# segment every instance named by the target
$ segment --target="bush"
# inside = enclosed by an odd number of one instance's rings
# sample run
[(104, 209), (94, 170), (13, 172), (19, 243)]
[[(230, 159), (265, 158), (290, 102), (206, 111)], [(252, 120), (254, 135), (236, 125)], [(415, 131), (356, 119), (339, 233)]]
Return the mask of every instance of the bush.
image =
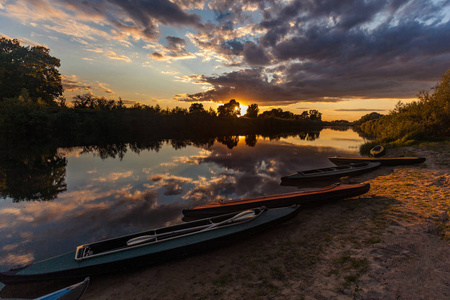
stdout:
[(429, 91), (421, 91), (418, 96), (419, 100), (406, 104), (399, 102), (394, 109), (386, 116), (365, 122), (360, 125), (360, 129), (365, 133), (376, 137), (378, 142), (395, 142), (404, 145), (426, 140), (434, 140), (438, 138), (448, 138), (450, 135), (450, 109), (450, 69), (442, 77), (439, 83)]

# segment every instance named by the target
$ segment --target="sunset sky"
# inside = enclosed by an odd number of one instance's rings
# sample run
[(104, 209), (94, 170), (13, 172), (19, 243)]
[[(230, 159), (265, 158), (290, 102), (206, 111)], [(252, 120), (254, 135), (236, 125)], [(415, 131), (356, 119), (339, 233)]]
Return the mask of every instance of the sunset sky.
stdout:
[(202, 102), (206, 108), (217, 106), (234, 98), (243, 105), (257, 103), (263, 111), (275, 107), (297, 113), (314, 108), (323, 113), (323, 120), (347, 119), (351, 121), (371, 112), (387, 113), (399, 100), (404, 102), (415, 100), (418, 92), (434, 86), (442, 74), (450, 68), (450, 0), (444, 0), (246, 0), (82, 0), (0, 0), (0, 36), (19, 39), (23, 45), (44, 45), (51, 50), (50, 54), (60, 59), (65, 95), (69, 101), (74, 95), (88, 93), (113, 99), (120, 97), (125, 100), (171, 108), (177, 106), (188, 108), (192, 102)]

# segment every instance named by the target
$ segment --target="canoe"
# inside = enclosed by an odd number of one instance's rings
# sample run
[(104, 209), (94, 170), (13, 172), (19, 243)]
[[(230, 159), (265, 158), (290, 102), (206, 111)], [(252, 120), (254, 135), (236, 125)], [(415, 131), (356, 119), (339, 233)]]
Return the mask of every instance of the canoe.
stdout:
[(357, 196), (365, 193), (369, 191), (370, 187), (369, 183), (360, 184), (359, 182), (355, 184), (336, 184), (323, 188), (303, 190), (297, 192), (255, 197), (246, 198), (231, 200), (222, 200), (195, 207), (190, 209), (185, 209), (182, 211), (185, 217), (192, 218), (199, 218), (203, 217), (223, 214), (248, 209), (255, 207), (264, 206), (270, 208), (282, 207), (292, 205), (301, 205), (320, 202), (322, 201), (337, 200)]
[(384, 155), (385, 153), (385, 148), (383, 146), (379, 145), (378, 145), (374, 147), (369, 151), (371, 156), (374, 157), (380, 157)]
[(293, 182), (302, 181), (321, 180), (333, 178), (337, 178), (345, 176), (350, 176), (359, 174), (367, 172), (378, 168), (381, 164), (377, 162), (362, 162), (358, 163), (351, 163), (347, 165), (337, 166), (325, 168), (315, 169), (302, 171), (298, 171), (297, 173), (282, 177), (281, 178), (282, 182), (287, 182), (291, 181)]
[(89, 284), (90, 280), (88, 276), (84, 281), (78, 283), (46, 295), (36, 298), (34, 299), (37, 300), (56, 300), (60, 299), (69, 300), (77, 300), (81, 298), (85, 292)]
[(359, 162), (379, 162), (383, 166), (407, 165), (423, 163), (427, 159), (419, 157), (403, 157), (405, 156), (398, 157), (380, 158), (366, 157), (344, 157), (336, 156), (334, 157), (329, 157), (329, 160), (336, 164), (336, 165), (340, 165)]
[(126, 270), (135, 267), (163, 262), (169, 260), (184, 257), (247, 236), (294, 217), (299, 212), (299, 206), (293, 206), (276, 209), (269, 209), (262, 207), (206, 219), (199, 220), (146, 231), (93, 243), (79, 246), (74, 251), (23, 267), (0, 273), (0, 281), (6, 284), (25, 282), (83, 277)]

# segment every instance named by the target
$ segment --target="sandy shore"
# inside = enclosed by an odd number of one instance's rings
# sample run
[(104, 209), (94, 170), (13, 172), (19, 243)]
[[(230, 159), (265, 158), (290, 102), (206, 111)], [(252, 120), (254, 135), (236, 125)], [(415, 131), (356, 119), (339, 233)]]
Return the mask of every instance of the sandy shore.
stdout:
[(431, 146), (398, 148), (388, 152), (389, 156), (412, 155), (426, 157), (427, 161), (421, 165), (397, 167), (383, 167), (352, 180), (371, 182), (371, 190), (362, 196), (316, 207), (306, 208), (295, 218), (275, 228), (236, 244), (192, 257), (140, 270), (93, 279), (83, 299), (320, 299), (450, 299), (450, 154), (449, 143)]

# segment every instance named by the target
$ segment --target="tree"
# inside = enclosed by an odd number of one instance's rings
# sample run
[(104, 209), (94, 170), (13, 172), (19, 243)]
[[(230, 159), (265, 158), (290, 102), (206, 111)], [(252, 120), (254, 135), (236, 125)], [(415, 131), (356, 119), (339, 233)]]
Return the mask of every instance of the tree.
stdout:
[(239, 114), (240, 116), (240, 103), (235, 100), (236, 99), (232, 99), (229, 101), (230, 102), (218, 107), (218, 116), (221, 117), (237, 117)]
[(293, 113), (288, 111), (284, 111), (280, 108), (276, 108), (278, 109), (271, 109), (273, 110), (263, 112), (260, 116), (262, 117), (269, 118), (290, 119), (292, 119), (294, 118), (294, 114)]
[(42, 101), (47, 104), (52, 105), (56, 105), (55, 99), (62, 95), (63, 90), (61, 82), (61, 76), (57, 68), (60, 67), (60, 60), (49, 55), (49, 49), (42, 46), (25, 47), (20, 45), (19, 41), (15, 39), (11, 40), (6, 38), (0, 38), (0, 92), (1, 90), (0, 100), (11, 98), (18, 97), (23, 89), (27, 90), (31, 100), (35, 102)]
[[(384, 116), (380, 113), (374, 112), (367, 114), (363, 116), (358, 120), (354, 122), (354, 125), (360, 125), (368, 121), (378, 119)], [(399, 105), (397, 102), (397, 106)]]
[(309, 119), (309, 115), (308, 111), (303, 111), (301, 115), (300, 114), (300, 119)]
[(247, 109), (246, 115), (245, 116), (249, 118), (257, 118), (259, 112), (259, 108), (257, 104), (251, 104)]
[(321, 121), (322, 114), (317, 110), (310, 110), (309, 112), (309, 116), (310, 120), (314, 120)]
[(192, 103), (190, 107), (189, 108), (189, 113), (192, 114), (197, 114), (204, 113), (206, 112), (203, 106), (203, 104), (199, 103)]

